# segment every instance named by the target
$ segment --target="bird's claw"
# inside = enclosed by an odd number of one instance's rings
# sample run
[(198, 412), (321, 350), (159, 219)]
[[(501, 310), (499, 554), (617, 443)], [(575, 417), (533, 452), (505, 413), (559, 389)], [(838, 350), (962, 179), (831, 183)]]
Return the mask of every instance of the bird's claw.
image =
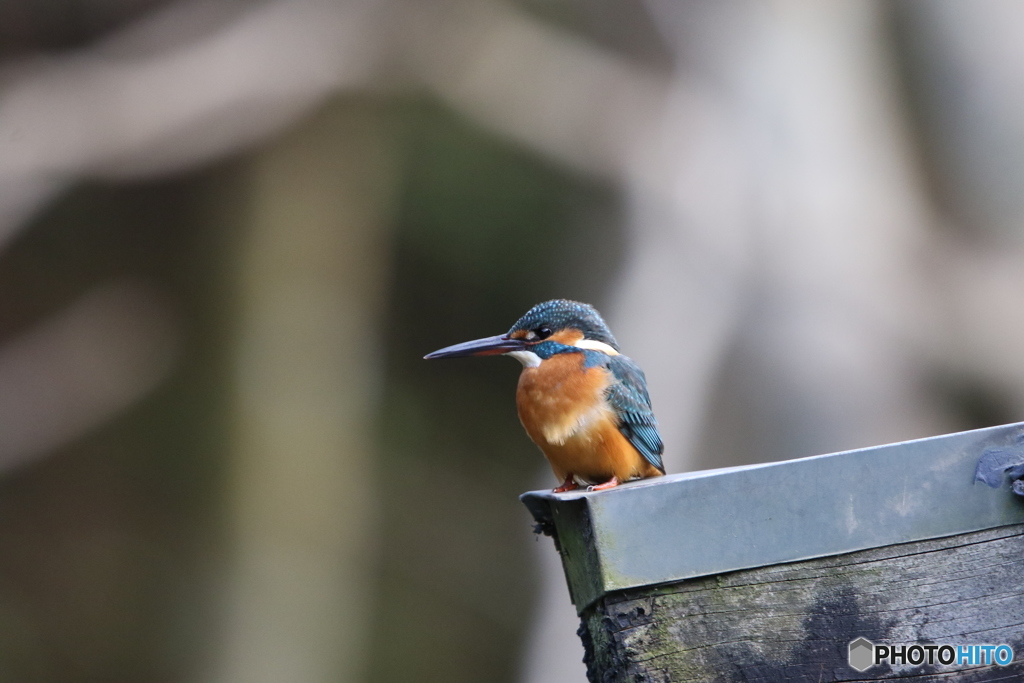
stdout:
[(605, 490), (617, 487), (620, 483), (616, 476), (614, 476), (609, 480), (601, 484), (589, 486), (587, 487), (588, 492), (592, 492)]
[(562, 493), (572, 491), (578, 489), (579, 487), (575, 480), (574, 475), (570, 474), (561, 485), (553, 489), (553, 493)]

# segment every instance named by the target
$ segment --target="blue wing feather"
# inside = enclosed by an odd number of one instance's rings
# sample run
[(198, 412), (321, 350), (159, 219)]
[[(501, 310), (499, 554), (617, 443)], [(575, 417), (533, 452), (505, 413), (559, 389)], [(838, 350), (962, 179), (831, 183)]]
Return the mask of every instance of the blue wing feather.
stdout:
[(620, 421), (619, 429), (627, 439), (647, 461), (664, 474), (665, 470), (661, 456), (664, 449), (651, 406), (644, 373), (630, 358), (622, 355), (607, 356), (607, 367), (614, 376), (615, 380), (606, 391), (607, 400), (615, 411)]

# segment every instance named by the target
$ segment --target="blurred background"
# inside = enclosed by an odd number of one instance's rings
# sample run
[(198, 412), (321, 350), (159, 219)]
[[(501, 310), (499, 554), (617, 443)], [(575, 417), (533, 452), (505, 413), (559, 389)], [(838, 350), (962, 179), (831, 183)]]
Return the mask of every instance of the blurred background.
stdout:
[(1024, 419), (1024, 314), (1024, 6), (1011, 0), (883, 2), (600, 0), (0, 0), (0, 681), (578, 682), (585, 680), (575, 618), (551, 541), (535, 537), (517, 494), (557, 483), (516, 420), (513, 395), (519, 364), (503, 358), (424, 363), (421, 355), (442, 346), (503, 332), (531, 305), (556, 296), (589, 301), (602, 310), (623, 347), (647, 372), (670, 472), (799, 457)]

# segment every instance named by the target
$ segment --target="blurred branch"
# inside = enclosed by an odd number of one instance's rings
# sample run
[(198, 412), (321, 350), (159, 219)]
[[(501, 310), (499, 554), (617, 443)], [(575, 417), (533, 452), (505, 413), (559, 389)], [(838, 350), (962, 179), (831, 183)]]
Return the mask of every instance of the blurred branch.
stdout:
[(0, 471), (14, 467), (79, 437), (145, 395), (164, 378), (170, 368), (177, 346), (177, 329), (169, 312), (152, 291), (136, 282), (124, 281), (98, 287), (41, 325), (0, 347)]
[[(281, 0), (256, 6), (216, 32), (194, 41), (147, 53), (147, 42), (160, 42), (159, 23), (181, 26), (183, 8), (173, 7), (143, 23), (133, 41), (133, 29), (91, 49), (65, 57), (40, 60), (16, 68), (0, 92), (0, 195), (17, 208), (0, 212), (0, 240), (4, 238), (65, 183), (81, 175), (133, 176), (169, 171), (205, 162), (264, 138), (305, 113), (336, 89), (365, 82), (378, 52), (369, 1), (334, 2), (324, 0)], [(205, 3), (191, 3), (186, 9), (201, 14)]]
[(618, 176), (632, 157), (631, 150), (659, 118), (670, 81), (530, 18), (503, 3), (373, 3), (368, 0), (278, 0), (253, 6), (208, 34), (193, 35), (218, 3), (197, 1), (177, 4), (89, 49), (63, 57), (42, 59), (12, 68), (0, 93), (0, 196), (6, 200), (0, 213), (0, 240), (67, 183), (84, 174), (123, 177), (167, 172), (208, 161), (258, 141), (293, 122), (338, 89), (370, 86), (393, 64), (489, 126), (588, 172)]
[(651, 126), (657, 124), (672, 84), (667, 74), (656, 73), (532, 18), (505, 2), (470, 2), (449, 0), (431, 3), (407, 3), (405, 31), (410, 39), (397, 42), (404, 47), (402, 64), (421, 81), (456, 108), (491, 128), (554, 158), (586, 172), (619, 178), (633, 155), (633, 148), (646, 137)]

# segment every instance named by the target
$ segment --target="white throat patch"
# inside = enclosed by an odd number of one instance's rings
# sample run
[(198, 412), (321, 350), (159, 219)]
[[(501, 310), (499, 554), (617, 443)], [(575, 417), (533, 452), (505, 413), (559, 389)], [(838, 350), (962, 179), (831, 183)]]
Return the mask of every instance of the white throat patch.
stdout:
[(618, 351), (608, 344), (597, 340), (585, 339), (581, 339), (574, 344), (574, 347), (601, 352), (611, 356), (619, 355)]
[(522, 364), (524, 368), (529, 368), (538, 367), (542, 362), (540, 357), (531, 351), (525, 350), (521, 350), (517, 351), (512, 351), (505, 354), (518, 360)]

